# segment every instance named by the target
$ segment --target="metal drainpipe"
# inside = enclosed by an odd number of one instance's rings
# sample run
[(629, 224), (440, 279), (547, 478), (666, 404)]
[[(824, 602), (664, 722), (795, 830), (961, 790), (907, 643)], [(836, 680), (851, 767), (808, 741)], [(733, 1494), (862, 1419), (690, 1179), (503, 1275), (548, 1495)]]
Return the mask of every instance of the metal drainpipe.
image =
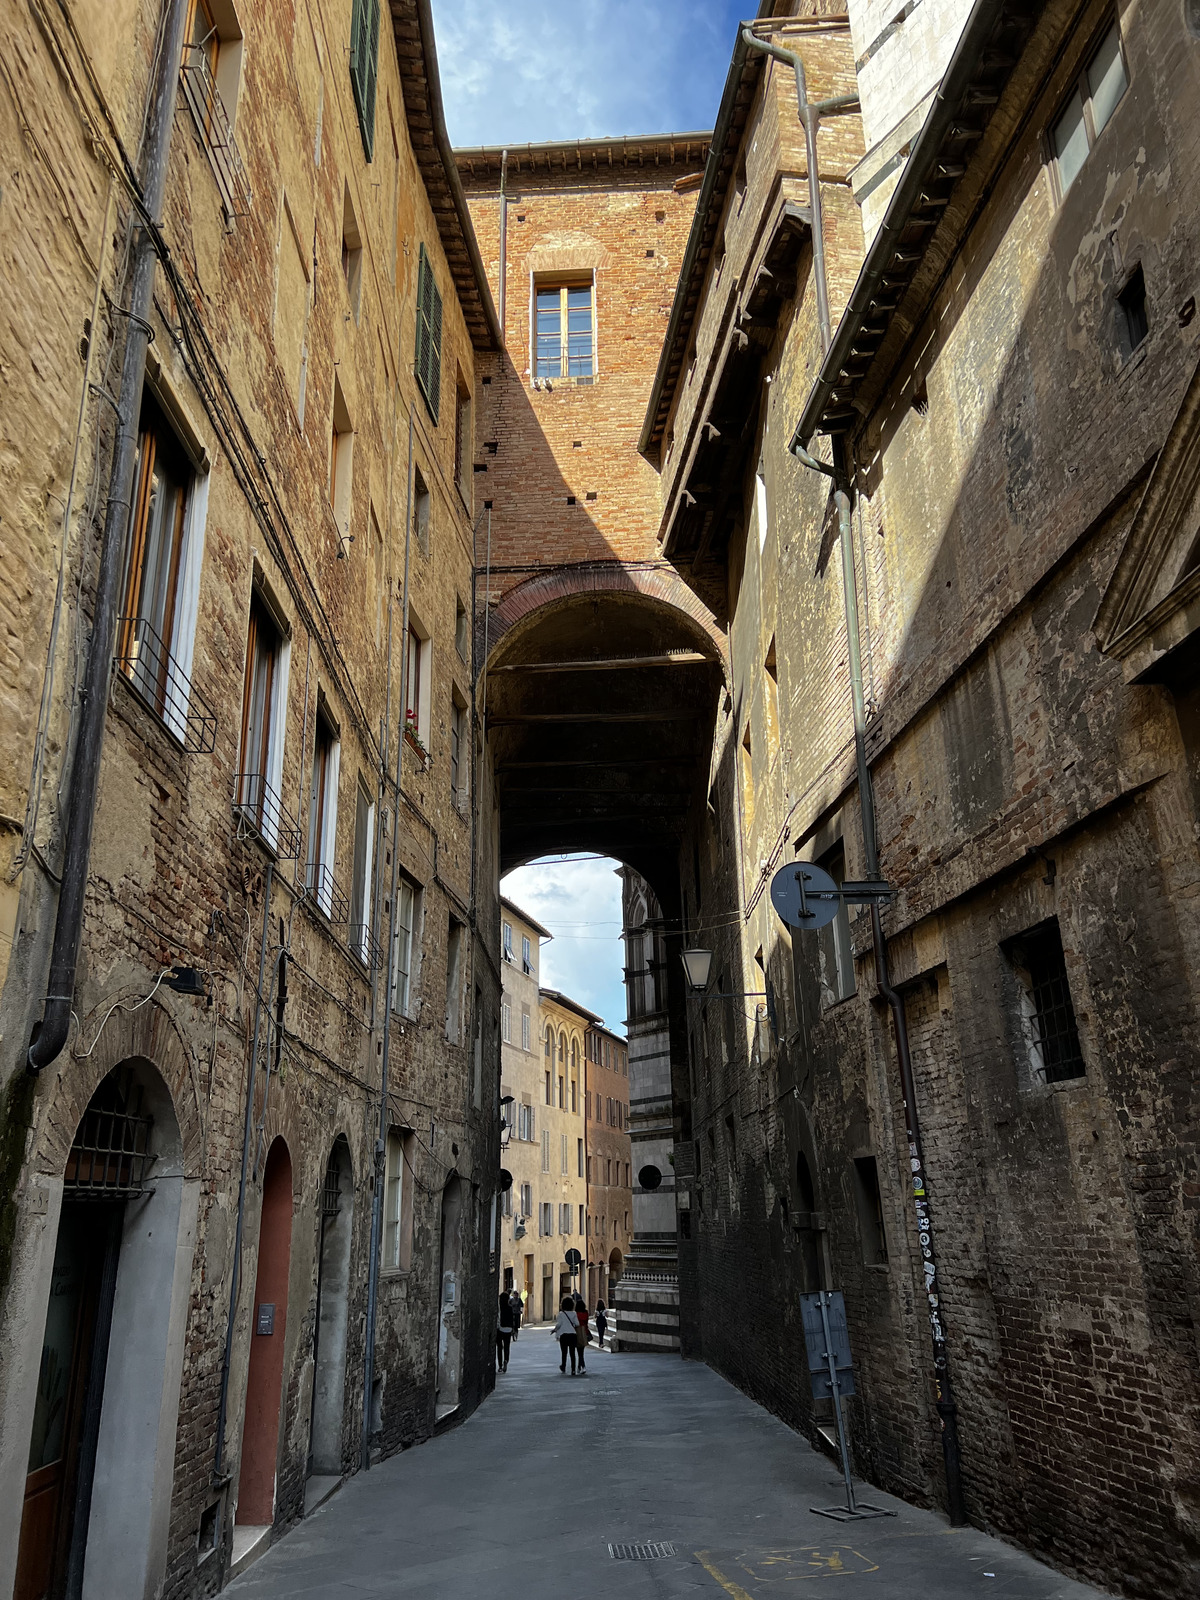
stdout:
[(367, 1299), (367, 1321), (365, 1338), (363, 1420), (360, 1459), (362, 1468), (369, 1471), (372, 1399), (375, 1369), (376, 1307), (380, 1262), (385, 1173), (386, 1142), (389, 1119), (388, 1098), (391, 1017), (391, 967), (395, 938), (399, 864), (398, 843), (402, 775), (407, 709), (407, 681), (409, 650), (409, 592), (412, 519), (414, 422), (410, 408), (405, 531), (405, 547), (401, 631), (401, 667), (392, 836), (392, 870), (387, 945), (383, 963), (384, 1021), (381, 1075), (380, 1118), (374, 1156), (374, 1182)]
[(505, 339), (506, 325), (506, 268), (507, 212), (506, 179), (508, 150), (504, 149), (501, 156), (500, 190), (499, 203), (499, 260), (498, 315), (502, 345)]
[[(904, 1003), (890, 983), (887, 949), (878, 905), (870, 906), (877, 993), (890, 1006), (906, 1121), (915, 1210), (929, 1312), (937, 1399), (951, 1526), (967, 1525), (961, 1474), (961, 1457), (945, 1333), (941, 1313), (925, 1167)], [(838, 519), (862, 838), (867, 876), (876, 880), (880, 874), (872, 779), (866, 752), (866, 722), (847, 455), (843, 445), (832, 468), (798, 446), (794, 452), (803, 464), (832, 478)], [(742, 31), (746, 44), (794, 67), (799, 115), (805, 130), (818, 318), (823, 357), (832, 344), (817, 145), (820, 113), (857, 103), (858, 95), (847, 95), (820, 102), (808, 101), (804, 65), (800, 56), (757, 38), (748, 28)]]
[(213, 1481), (218, 1484), (224, 1480), (224, 1455), (231, 1356), (239, 1290), (249, 1154), (253, 1135), (253, 1113), (256, 1071), (259, 1046), (263, 986), (268, 939), (274, 861), (269, 859), (265, 878), (263, 920), (256, 992), (255, 1017), (247, 1091), (238, 1203), (233, 1254), (232, 1280), (221, 1370), (220, 1393), (213, 1471)]
[[(26, 1057), (28, 1071), (36, 1074), (60, 1055), (68, 1036), (75, 987), (121, 585), (124, 553), (137, 453), (142, 392), (157, 258), (153, 234), (143, 222), (136, 242), (118, 408), (118, 420), (94, 608), (93, 627), (81, 694), (81, 719), (70, 785), (71, 803), (65, 838), (62, 875), (43, 1017), (36, 1027)], [(143, 209), (156, 227), (161, 221), (167, 176), (170, 136), (176, 103), (188, 0), (166, 0), (157, 72), (151, 92), (149, 130), (143, 164)]]

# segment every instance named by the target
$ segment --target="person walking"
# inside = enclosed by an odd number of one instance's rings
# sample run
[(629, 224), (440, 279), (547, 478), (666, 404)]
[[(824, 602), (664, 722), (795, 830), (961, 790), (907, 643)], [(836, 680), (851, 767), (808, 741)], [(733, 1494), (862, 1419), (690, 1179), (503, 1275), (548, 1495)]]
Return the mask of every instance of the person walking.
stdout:
[(519, 1293), (514, 1290), (509, 1297), (512, 1311), (513, 1328), (512, 1337), (514, 1343), (518, 1339), (521, 1324), (523, 1307)]
[(576, 1355), (578, 1347), (578, 1325), (571, 1295), (565, 1295), (562, 1301), (560, 1310), (552, 1330), (552, 1336), (558, 1340), (561, 1352), (560, 1372), (565, 1373), (569, 1354), (572, 1377), (576, 1372)]
[(511, 1339), (513, 1335), (513, 1317), (510, 1296), (506, 1292), (499, 1294), (499, 1300), (496, 1329), (497, 1371), (507, 1371), (509, 1360)]
[(589, 1314), (585, 1303), (581, 1295), (576, 1292), (573, 1303), (577, 1326), (577, 1336), (579, 1375), (586, 1375), (585, 1356), (586, 1345), (591, 1339), (589, 1324)]
[(601, 1299), (597, 1304), (596, 1324), (598, 1339), (598, 1348), (603, 1349), (607, 1326), (606, 1303)]

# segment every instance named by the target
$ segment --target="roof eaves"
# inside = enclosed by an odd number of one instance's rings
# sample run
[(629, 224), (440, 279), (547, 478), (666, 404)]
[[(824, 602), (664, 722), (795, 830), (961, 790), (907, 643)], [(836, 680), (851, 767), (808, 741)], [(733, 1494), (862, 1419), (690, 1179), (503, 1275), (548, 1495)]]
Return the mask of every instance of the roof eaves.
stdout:
[(528, 926), (532, 928), (548, 941), (553, 940), (553, 935), (528, 913), (513, 901), (505, 896), (500, 895), (500, 903)]
[[(816, 432), (845, 433), (857, 424), (860, 414), (853, 402), (876, 365), (894, 317), (908, 293), (966, 165), (946, 159), (946, 145), (980, 139), (1011, 76), (1021, 49), (1010, 59), (991, 46), (999, 31), (1014, 28), (1023, 29), (1022, 50), (1044, 8), (1044, 0), (976, 0), (885, 213), (793, 434), (790, 449), (805, 448)], [(1009, 64), (993, 73), (990, 85), (978, 82), (982, 65), (991, 57)], [(916, 226), (928, 231), (920, 244), (902, 244), (902, 234)]]
[(597, 1024), (603, 1024), (603, 1018), (586, 1008), (576, 1001), (559, 991), (547, 988), (539, 988), (539, 995), (548, 999), (560, 1005)]

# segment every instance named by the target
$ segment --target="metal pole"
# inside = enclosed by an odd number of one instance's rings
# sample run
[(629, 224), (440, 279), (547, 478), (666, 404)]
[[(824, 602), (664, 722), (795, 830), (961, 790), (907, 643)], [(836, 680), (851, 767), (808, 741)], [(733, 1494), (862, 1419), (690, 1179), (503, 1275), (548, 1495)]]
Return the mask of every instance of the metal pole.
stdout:
[(370, 1468), (370, 1427), (374, 1378), (378, 1280), (383, 1215), (386, 1145), (389, 1118), (388, 1099), (391, 1017), (392, 952), (394, 948), (399, 865), (398, 844), (409, 650), (408, 623), (413, 477), (413, 416), (410, 408), (401, 640), (400, 723), (397, 735), (393, 807), (391, 896), (389, 905), (388, 940), (383, 959), (384, 1018), (379, 1125), (374, 1155), (374, 1177), (365, 1341), (362, 1439), (360, 1460), (364, 1471)]
[(832, 1398), (835, 1410), (839, 1446), (846, 1493), (848, 1513), (857, 1515), (841, 1401), (840, 1386), (837, 1373), (829, 1320), (827, 1291), (821, 1290), (818, 1294), (825, 1348), (824, 1352), (829, 1374)]
[(498, 316), (502, 345), (504, 341), (506, 328), (506, 273), (507, 207), (506, 182), (508, 150), (504, 149), (501, 156), (499, 211), (499, 273), (498, 296)]
[[(915, 1208), (930, 1319), (937, 1409), (940, 1421), (949, 1515), (952, 1526), (966, 1525), (960, 1450), (944, 1326), (942, 1322), (923, 1154), (904, 1004), (890, 983), (886, 943), (878, 903), (871, 902), (871, 916), (877, 989), (891, 1009), (906, 1122)], [(843, 441), (832, 470), (802, 449), (794, 451), (804, 464), (833, 478), (838, 518), (862, 838), (868, 878), (879, 879), (878, 846), (872, 782), (866, 751), (866, 714), (863, 687), (853, 535), (848, 488), (847, 451)], [(828, 353), (832, 340), (817, 143), (820, 112), (850, 105), (856, 97), (844, 96), (818, 103), (809, 102), (802, 58), (743, 30), (745, 43), (793, 66), (795, 74), (799, 117), (805, 130), (817, 309), (823, 355)]]

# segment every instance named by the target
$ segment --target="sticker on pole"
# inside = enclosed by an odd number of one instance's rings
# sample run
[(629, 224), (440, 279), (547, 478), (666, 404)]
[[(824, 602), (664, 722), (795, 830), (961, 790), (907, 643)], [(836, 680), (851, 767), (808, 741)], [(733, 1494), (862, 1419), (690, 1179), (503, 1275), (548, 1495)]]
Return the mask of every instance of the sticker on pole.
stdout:
[(775, 910), (786, 925), (801, 930), (815, 930), (830, 924), (837, 914), (841, 901), (841, 893), (834, 879), (822, 869), (809, 862), (792, 862), (779, 869), (771, 881), (770, 897)]

